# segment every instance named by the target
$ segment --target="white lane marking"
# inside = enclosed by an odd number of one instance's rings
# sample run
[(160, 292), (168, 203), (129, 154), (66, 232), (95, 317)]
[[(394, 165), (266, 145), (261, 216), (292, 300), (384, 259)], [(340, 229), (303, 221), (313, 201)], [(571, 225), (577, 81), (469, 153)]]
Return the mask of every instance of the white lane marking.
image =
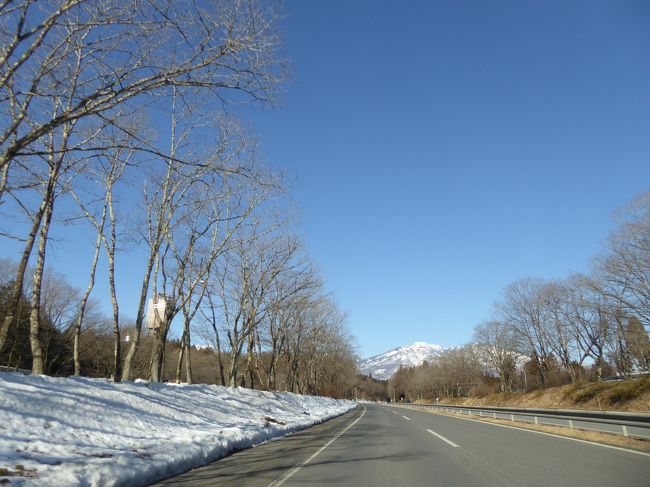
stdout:
[(489, 422), (479, 420), (479, 419), (466, 418), (457, 416), (447, 415), (443, 415), (455, 419), (471, 421), (481, 424), (502, 427), (511, 429), (522, 432), (526, 432), (549, 436), (557, 438), (579, 442), (594, 446), (598, 446), (615, 450), (623, 451), (624, 452), (637, 454), (650, 457), (650, 453), (613, 446), (575, 438), (568, 437), (550, 433), (511, 426)]
[(403, 418), (410, 421), (410, 418), (406, 417), (407, 416), (402, 416)]
[(394, 411), (392, 411), (396, 414), (400, 414), (398, 412)]
[(364, 409), (361, 415), (353, 422), (338, 433), (316, 452), (303, 462), (287, 472), (280, 478), (270, 483), (267, 487), (278, 487), (280, 486), (310, 462), (330, 445), (343, 434), (356, 424), (365, 415), (366, 409), (365, 404), (363, 407)]
[(428, 432), (442, 440), (447, 443), (453, 447), (457, 448), (461, 447), (459, 445), (455, 443), (443, 436), (429, 429), (427, 429)]

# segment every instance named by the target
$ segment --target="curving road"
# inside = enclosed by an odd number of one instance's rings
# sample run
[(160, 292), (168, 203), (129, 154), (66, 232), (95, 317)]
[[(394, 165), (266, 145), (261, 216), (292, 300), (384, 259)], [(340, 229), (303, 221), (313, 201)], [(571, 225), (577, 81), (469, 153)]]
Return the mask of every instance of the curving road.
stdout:
[(641, 453), (481, 422), (384, 405), (363, 405), (343, 416), (278, 441), (240, 452), (212, 464), (161, 482), (158, 486), (182, 485), (192, 487), (219, 485), (240, 486), (396, 486), (554, 486), (650, 486), (650, 454)]

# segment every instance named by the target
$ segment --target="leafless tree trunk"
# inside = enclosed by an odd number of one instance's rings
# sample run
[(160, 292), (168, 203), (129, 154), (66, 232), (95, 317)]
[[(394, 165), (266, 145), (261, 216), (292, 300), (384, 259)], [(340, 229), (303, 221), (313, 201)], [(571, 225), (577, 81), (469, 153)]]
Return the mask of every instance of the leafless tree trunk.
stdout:
[(30, 301), (30, 341), (32, 353), (32, 372), (35, 374), (45, 374), (44, 366), (43, 349), (40, 338), (41, 287), (43, 274), (44, 270), (47, 238), (52, 217), (54, 204), (54, 195), (52, 195), (52, 199), (46, 207), (44, 217), (40, 232), (36, 264), (32, 281), (32, 293)]
[(185, 364), (187, 384), (192, 384), (191, 349), (191, 325), (192, 321), (200, 309), (202, 301), (207, 289), (205, 278), (198, 283), (201, 287), (201, 292), (197, 299), (191, 299), (195, 289), (191, 289), (182, 290), (190, 293), (189, 299), (183, 299), (181, 305), (184, 324), (178, 363), (177, 365), (176, 378), (177, 383), (180, 383), (183, 358)]
[(77, 376), (81, 374), (81, 366), (79, 354), (81, 330), (87, 303), (94, 286), (96, 270), (102, 243), (103, 234), (107, 211), (107, 202), (105, 202), (97, 230), (97, 235), (90, 271), (89, 282), (79, 305), (79, 309), (74, 328), (73, 350), (74, 374)]
[[(84, 314), (85, 305), (94, 285), (95, 271), (99, 254), (99, 246), (102, 242), (108, 259), (108, 277), (113, 317), (114, 344), (113, 349), (113, 380), (119, 381), (121, 377), (121, 342), (119, 318), (119, 307), (117, 299), (115, 279), (115, 263), (117, 236), (117, 222), (114, 204), (114, 188), (117, 182), (123, 175), (125, 168), (133, 154), (131, 150), (122, 161), (123, 153), (129, 145), (115, 138), (111, 143), (117, 148), (104, 155), (106, 162), (99, 160), (97, 164), (97, 170), (94, 177), (103, 182), (104, 202), (99, 222), (72, 188), (71, 193), (87, 218), (95, 228), (98, 236), (90, 277), (90, 283), (81, 302), (77, 326), (75, 330), (75, 366), (76, 374), (79, 374), (78, 351), (79, 338)], [(107, 215), (110, 223), (108, 237), (105, 233), (105, 223)]]
[(110, 239), (107, 243), (105, 239), (108, 260), (109, 282), (109, 286), (113, 316), (114, 349), (113, 358), (114, 356), (113, 367), (113, 380), (117, 382), (121, 380), (121, 368), (122, 364), (121, 351), (121, 337), (119, 317), (119, 307), (117, 297), (115, 279), (115, 271), (116, 233), (116, 220), (113, 203), (113, 181), (112, 179), (107, 188), (108, 205), (110, 220)]
[(47, 186), (47, 190), (36, 213), (33, 217), (29, 235), (26, 240), (23, 252), (17, 268), (12, 291), (0, 332), (0, 353), (3, 349), (10, 329), (14, 326), (19, 307), (24, 285), (27, 267), (39, 229), (50, 199), (49, 191), (54, 191), (54, 187)]
[(212, 289), (206, 289), (206, 296), (208, 303), (208, 308), (210, 312), (209, 317), (203, 309), (200, 310), (204, 318), (208, 321), (213, 334), (218, 370), (218, 379), (220, 380), (220, 384), (224, 386), (226, 385), (225, 372), (225, 366), (223, 362), (220, 334), (217, 324), (217, 316), (215, 304), (213, 298)]
[(247, 348), (246, 369), (244, 375), (248, 376), (249, 382), (249, 387), (254, 390), (255, 386), (255, 377), (254, 368), (255, 342), (255, 334), (254, 329), (248, 336)]
[[(174, 166), (169, 164), (161, 184), (151, 197), (147, 195), (147, 188), (145, 183), (145, 197), (147, 216), (147, 233), (144, 239), (149, 247), (145, 272), (143, 276), (140, 297), (138, 304), (134, 333), (130, 346), (125, 358), (122, 373), (122, 380), (131, 380), (133, 363), (140, 344), (146, 302), (154, 265), (159, 261), (159, 251), (171, 224), (170, 218), (173, 213), (173, 207), (170, 197), (177, 191), (172, 180)], [(154, 284), (153, 294), (157, 296), (156, 283), (156, 278)]]
[(44, 195), (45, 207), (39, 237), (39, 241), (37, 253), (37, 259), (32, 280), (32, 293), (30, 303), (31, 307), (30, 316), (30, 341), (33, 360), (32, 371), (36, 374), (44, 374), (43, 349), (40, 338), (41, 285), (45, 264), (47, 241), (55, 205), (57, 188), (62, 167), (64, 163), (64, 156), (73, 128), (72, 124), (68, 124), (63, 127), (63, 131), (60, 135), (60, 152), (56, 147), (56, 140), (57, 134), (51, 132), (48, 144), (48, 155), (47, 164), (49, 169), (47, 187)]
[(150, 254), (148, 258), (142, 284), (134, 329), (134, 335), (130, 341), (131, 344), (125, 357), (121, 380), (131, 380), (132, 376), (132, 372), (135, 356), (140, 344), (142, 325), (144, 321), (144, 313), (151, 275), (155, 260), (155, 255)]

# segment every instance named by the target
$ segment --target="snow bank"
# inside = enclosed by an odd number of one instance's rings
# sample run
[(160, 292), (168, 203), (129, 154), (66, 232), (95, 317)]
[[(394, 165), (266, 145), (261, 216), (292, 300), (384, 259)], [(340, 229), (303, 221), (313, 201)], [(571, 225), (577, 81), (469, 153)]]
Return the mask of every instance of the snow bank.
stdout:
[(245, 448), (337, 416), (355, 407), (353, 402), (279, 392), (267, 392), (207, 385), (173, 385), (144, 382), (115, 384), (106, 380), (82, 378), (55, 378), (44, 376), (27, 376), (17, 373), (0, 373), (0, 484), (46, 486), (83, 485), (99, 486), (120, 485), (144, 485), (220, 458), (235, 450)]

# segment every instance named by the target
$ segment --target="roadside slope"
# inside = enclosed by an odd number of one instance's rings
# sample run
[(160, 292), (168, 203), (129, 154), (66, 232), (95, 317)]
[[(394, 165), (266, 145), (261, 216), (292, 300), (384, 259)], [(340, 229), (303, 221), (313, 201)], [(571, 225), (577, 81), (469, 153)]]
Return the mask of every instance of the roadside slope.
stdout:
[(204, 385), (173, 385), (143, 382), (131, 383), (114, 383), (104, 380), (81, 378), (55, 378), (43, 376), (27, 376), (17, 373), (1, 373), (0, 378), (0, 407), (3, 417), (0, 439), (0, 484), (9, 479), (11, 485), (143, 485), (218, 459), (235, 450), (246, 448), (329, 419), (356, 407), (352, 402), (280, 392), (269, 392)]
[[(531, 408), (605, 410), (640, 412), (650, 412), (650, 376), (637, 379), (630, 379), (623, 381), (584, 383), (580, 383), (534, 390), (529, 392), (498, 393), (480, 397), (459, 398), (440, 400), (440, 404), (452, 404), (470, 406), (493, 406)], [(418, 402), (436, 402), (431, 400)]]

